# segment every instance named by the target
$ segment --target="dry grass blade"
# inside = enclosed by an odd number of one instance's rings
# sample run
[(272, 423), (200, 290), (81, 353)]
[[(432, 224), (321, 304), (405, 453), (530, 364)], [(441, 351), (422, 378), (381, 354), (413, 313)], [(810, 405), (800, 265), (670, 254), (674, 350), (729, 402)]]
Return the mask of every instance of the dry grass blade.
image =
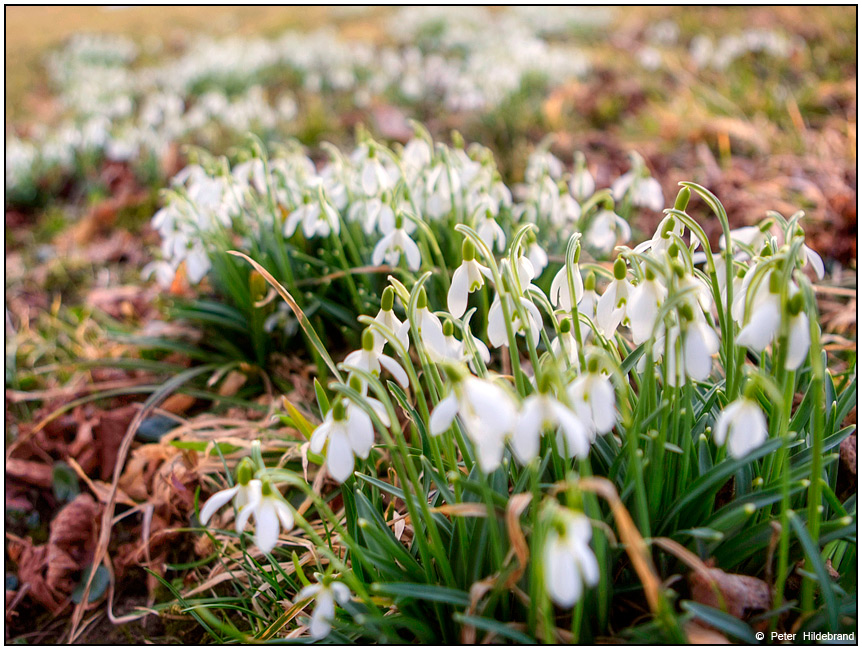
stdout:
[(529, 559), (529, 547), (520, 525), (520, 516), (529, 504), (533, 494), (527, 493), (512, 496), (507, 506), (505, 519), (507, 530), (512, 546), (512, 550), (520, 565), (507, 580), (506, 587), (511, 588), (518, 582), (526, 569)]
[(647, 601), (653, 613), (658, 613), (660, 606), (660, 594), (661, 584), (649, 553), (648, 547), (633, 521), (628, 511), (620, 499), (616, 490), (612, 483), (606, 479), (595, 477), (591, 477), (578, 480), (578, 486), (582, 489), (595, 493), (604, 498), (609, 504), (620, 534), (621, 539), (643, 586)]

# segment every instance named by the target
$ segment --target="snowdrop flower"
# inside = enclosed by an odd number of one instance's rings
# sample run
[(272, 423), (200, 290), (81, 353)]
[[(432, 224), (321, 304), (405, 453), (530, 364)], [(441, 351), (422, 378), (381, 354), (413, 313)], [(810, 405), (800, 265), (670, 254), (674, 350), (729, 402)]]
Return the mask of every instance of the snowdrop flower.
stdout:
[(796, 293), (788, 301), (789, 320), (788, 347), (785, 362), (785, 370), (796, 370), (803, 362), (807, 356), (810, 345), (810, 338), (809, 319), (803, 308), (804, 304), (802, 293)]
[(381, 221), (381, 230), (387, 232), (374, 248), (372, 255), (372, 264), (376, 266), (381, 264), (385, 260), (391, 266), (397, 266), (402, 254), (406, 257), (408, 268), (412, 271), (417, 271), (421, 264), (421, 255), (418, 246), (411, 238), (406, 230), (403, 216), (399, 215), (389, 222), (388, 216)]
[(585, 235), (585, 239), (590, 246), (600, 252), (607, 254), (616, 246), (619, 241), (626, 242), (631, 238), (631, 230), (627, 222), (621, 217), (611, 210), (604, 209), (598, 212), (592, 219)]
[(589, 271), (583, 283), (584, 288), (582, 296), (578, 304), (579, 313), (586, 315), (591, 321), (595, 321), (596, 317), (596, 310), (599, 297), (595, 289), (595, 275), (593, 271)]
[(382, 348), (376, 347), (374, 332), (370, 329), (366, 329), (362, 336), (362, 348), (351, 353), (344, 359), (343, 365), (347, 370), (354, 368), (368, 372), (378, 378), (382, 367), (390, 372), (400, 386), (406, 389), (410, 383), (406, 373), (396, 360), (382, 352)]
[(741, 458), (764, 443), (768, 436), (767, 422), (762, 410), (755, 400), (749, 397), (741, 397), (726, 406), (715, 422), (714, 436), (716, 444), (722, 445), (727, 441), (731, 456), (735, 458)]
[(327, 584), (319, 583), (305, 586), (297, 595), (297, 601), (300, 602), (314, 597), (315, 605), (309, 624), (309, 633), (314, 640), (320, 640), (328, 636), (331, 630), (331, 625), (335, 615), (335, 604), (344, 605), (351, 599), (349, 588), (340, 581), (332, 581)]
[(589, 543), (592, 535), (591, 523), (584, 514), (555, 506), (551, 525), (543, 547), (543, 570), (545, 587), (549, 597), (557, 605), (563, 608), (571, 608), (582, 598), (585, 586), (594, 586), (598, 583), (600, 575), (598, 563)]
[(564, 169), (563, 164), (556, 156), (549, 152), (540, 150), (533, 153), (529, 158), (527, 168), (525, 174), (525, 180), (529, 183), (534, 183), (544, 176), (548, 176), (553, 179), (557, 179), (561, 177)]
[[(393, 288), (390, 286), (385, 288), (381, 300), (381, 307), (374, 320), (391, 331), (401, 343), (405, 349), (409, 349), (409, 322), (405, 321), (400, 321), (394, 312), (394, 300), (395, 296)], [(386, 339), (374, 330), (375, 346), (381, 352), (386, 343)]]
[[(471, 368), (475, 371), (473, 355), (467, 349), (465, 342), (457, 340), (454, 336), (454, 326), (451, 321), (447, 319), (443, 324), (443, 330), (445, 346), (442, 352), (429, 347), (428, 352), (433, 361), (438, 363), (443, 361), (462, 362), (468, 362)], [(486, 365), (490, 362), (490, 353), (486, 345), (479, 339), (473, 336), (472, 341), (475, 346), (480, 357)]]
[(588, 372), (576, 378), (567, 388), (568, 396), (574, 410), (589, 427), (591, 434), (591, 440), (595, 438), (595, 433), (604, 434), (612, 430), (616, 423), (615, 402), (615, 392), (609, 377), (598, 370), (598, 361), (595, 357), (588, 360)]
[[(554, 306), (567, 311), (571, 311), (573, 306), (568, 277), (567, 266), (565, 263), (555, 276), (552, 282), (550, 290), (550, 297), (551, 301)], [(584, 287), (578, 264), (576, 260), (572, 268), (572, 277), (575, 294), (575, 303), (579, 303), (583, 295)]]
[[(747, 319), (747, 323), (739, 332), (737, 336), (737, 344), (759, 352), (763, 351), (777, 335), (781, 320), (781, 307), (778, 286), (780, 279), (778, 272), (774, 271), (769, 275), (768, 282), (761, 281), (752, 300), (751, 312)], [(747, 293), (752, 290), (750, 286), (738, 297), (742, 301), (747, 301)]]
[(579, 201), (582, 202), (593, 195), (595, 191), (595, 180), (589, 171), (586, 167), (586, 161), (584, 155), (580, 152), (576, 152), (574, 158), (575, 168), (570, 181), (569, 186), (572, 196)]
[(626, 262), (621, 258), (617, 258), (613, 268), (614, 278), (606, 288), (596, 305), (596, 324), (603, 335), (609, 338), (613, 336), (619, 326), (626, 317), (627, 308), (626, 303), (633, 288), (626, 278), (627, 272)]
[(660, 306), (664, 301), (667, 294), (667, 289), (657, 277), (651, 268), (647, 266), (644, 279), (631, 291), (626, 308), (626, 312), (632, 332), (632, 338), (636, 345), (643, 343), (651, 337), (656, 324)]
[(154, 276), (157, 282), (160, 286), (165, 288), (170, 287), (176, 275), (176, 271), (172, 265), (168, 262), (163, 260), (159, 260), (148, 263), (142, 270), (141, 275), (144, 280)]
[(214, 513), (230, 501), (233, 500), (235, 508), (240, 509), (249, 502), (254, 490), (250, 483), (255, 481), (259, 484), (259, 480), (252, 478), (254, 470), (250, 460), (245, 458), (238, 464), (236, 475), (236, 484), (232, 487), (215, 493), (208, 499), (200, 510), (199, 519), (201, 525), (206, 525)]
[(352, 204), (348, 212), (348, 219), (355, 222), (359, 222), (366, 235), (370, 235), (378, 225), (386, 221), (394, 222), (395, 218), (392, 208), (388, 202), (384, 202), (379, 197), (375, 196), (363, 200), (363, 199), (358, 200)]
[(416, 323), (418, 332), (421, 340), (426, 349), (435, 351), (439, 356), (445, 356), (446, 350), (446, 344), (441, 321), (428, 307), (427, 298), (427, 294), (423, 286), (418, 296), (416, 306)]
[(476, 227), (477, 233), (482, 240), (489, 249), (493, 250), (495, 243), (499, 253), (504, 250), (506, 242), (506, 235), (502, 228), (497, 222), (491, 212), (486, 210), (483, 217), (479, 218), (479, 221)]
[(524, 256), (531, 264), (535, 275), (534, 277), (539, 277), (547, 266), (548, 262), (548, 258), (547, 254), (544, 250), (538, 243), (533, 235), (529, 236), (530, 241)]
[(254, 538), (256, 546), (264, 553), (268, 553), (276, 546), (281, 527), (287, 532), (294, 527), (294, 517), (293, 512), (279, 493), (268, 480), (251, 480), (249, 484), (249, 501), (240, 510), (237, 517), (236, 526), (238, 533), (244, 529), (250, 517), (254, 514), (255, 524)]
[(361, 189), (367, 197), (372, 197), (384, 190), (390, 189), (395, 183), (378, 156), (378, 148), (372, 143), (367, 143), (359, 146), (354, 154), (354, 162), (359, 164), (359, 180)]
[(309, 195), (305, 196), (303, 204), (292, 213), (285, 222), (284, 233), (286, 237), (291, 237), (301, 222), (304, 236), (309, 239), (316, 236), (326, 237), (331, 233), (338, 235), (340, 231), (340, 220), (336, 210), (323, 196), (321, 191), (320, 197), (315, 199)]
[[(767, 232), (760, 227), (756, 226), (748, 226), (730, 230), (731, 241), (736, 244), (741, 244), (757, 252), (761, 249), (766, 242), (767, 236)], [(722, 250), (726, 249), (727, 242), (725, 237), (722, 233), (719, 240), (719, 246)]]
[[(522, 323), (517, 311), (510, 303), (511, 312), (510, 314), (513, 331), (517, 335), (525, 336), (528, 328), (532, 336), (532, 345), (537, 346), (539, 342), (542, 324), (541, 312), (529, 299), (519, 295), (518, 299), (526, 312), (527, 324)], [(501, 294), (497, 293), (488, 312), (488, 339), (492, 346), (496, 348), (509, 345), (504, 313), (501, 301)]]
[(489, 269), (475, 260), (475, 248), (471, 240), (465, 239), (462, 248), (462, 264), (454, 271), (447, 297), (449, 311), (454, 317), (459, 318), (465, 313), (469, 294), (481, 288), (484, 284), (484, 277), (490, 273)]
[[(681, 309), (682, 319), (685, 323), (682, 332), (680, 326), (675, 324), (670, 328), (667, 335), (668, 347), (667, 366), (669, 370), (669, 385), (674, 386), (680, 386), (684, 384), (686, 376), (694, 381), (703, 381), (708, 378), (712, 367), (712, 357), (719, 351), (719, 338), (715, 331), (702, 317), (696, 319), (689, 305), (684, 305)], [(682, 335), (682, 355), (677, 356), (677, 342)]]
[(449, 429), (456, 415), (460, 417), (464, 429), (474, 446), (480, 468), (486, 473), (494, 471), (501, 464), (506, 435), (512, 430), (517, 417), (517, 410), (508, 392), (489, 379), (480, 379), (471, 375), (459, 374), (454, 367), (446, 365), (444, 369), (449, 373), (453, 383), (452, 391), (436, 405), (431, 415), (429, 423), (431, 434), (437, 436)]
[(611, 191), (615, 201), (620, 202), (628, 194), (633, 205), (646, 208), (658, 212), (662, 211), (664, 204), (664, 198), (661, 186), (656, 179), (649, 176), (642, 159), (638, 156), (635, 164), (635, 168), (620, 177), (612, 184)]
[(354, 466), (354, 456), (365, 460), (368, 456), (374, 441), (374, 428), (370, 417), (361, 407), (347, 399), (342, 399), (335, 402), (332, 409), (327, 413), (323, 423), (316, 428), (310, 440), (310, 450), (316, 454), (320, 454), (327, 443), (326, 458), (326, 467), (329, 473), (337, 482), (342, 483), (352, 474)]
[(522, 465), (526, 465), (539, 454), (541, 432), (546, 429), (558, 429), (557, 442), (559, 451), (568, 458), (575, 456), (582, 459), (588, 455), (590, 447), (589, 432), (573, 411), (561, 403), (551, 394), (545, 391), (541, 391), (528, 397), (523, 404), (517, 425), (511, 437), (512, 449), (515, 456)]
[(814, 271), (816, 276), (819, 280), (823, 280), (825, 276), (825, 269), (823, 261), (820, 255), (812, 249), (807, 246), (804, 243), (801, 248), (801, 252), (803, 256), (803, 266), (810, 263)]
[(551, 349), (554, 355), (566, 358), (570, 364), (576, 364), (578, 361), (578, 353), (579, 345), (577, 340), (574, 335), (571, 318), (566, 317), (562, 320), (559, 327), (560, 333), (551, 343)]
[(643, 253), (651, 250), (652, 257), (659, 257), (669, 249), (674, 240), (673, 235), (681, 237), (683, 236), (685, 228), (684, 224), (671, 216), (666, 216), (660, 223), (655, 233), (652, 238), (637, 245), (633, 250), (638, 253)]

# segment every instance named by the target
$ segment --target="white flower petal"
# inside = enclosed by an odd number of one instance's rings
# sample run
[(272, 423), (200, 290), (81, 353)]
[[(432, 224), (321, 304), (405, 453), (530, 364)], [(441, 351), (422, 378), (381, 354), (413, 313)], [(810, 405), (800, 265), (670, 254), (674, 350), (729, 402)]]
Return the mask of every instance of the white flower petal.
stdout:
[(205, 525), (216, 511), (231, 500), (235, 496), (239, 490), (239, 484), (231, 488), (220, 491), (211, 496), (200, 510), (199, 520), (201, 525)]
[(458, 402), (453, 392), (448, 395), (448, 396), (438, 403), (431, 414), (429, 422), (430, 431), (432, 435), (439, 435), (449, 429), (458, 411)]
[(398, 363), (395, 359), (384, 354), (379, 354), (378, 359), (380, 365), (387, 369), (399, 385), (406, 390), (409, 385), (409, 380), (405, 371)]
[(329, 443), (326, 456), (326, 467), (333, 479), (340, 483), (342, 483), (350, 477), (354, 467), (354, 457), (349, 438), (342, 428), (338, 427), (333, 429), (330, 435)]
[(268, 553), (274, 548), (278, 541), (279, 529), (279, 519), (274, 506), (271, 498), (264, 498), (255, 512), (255, 543), (262, 552)]

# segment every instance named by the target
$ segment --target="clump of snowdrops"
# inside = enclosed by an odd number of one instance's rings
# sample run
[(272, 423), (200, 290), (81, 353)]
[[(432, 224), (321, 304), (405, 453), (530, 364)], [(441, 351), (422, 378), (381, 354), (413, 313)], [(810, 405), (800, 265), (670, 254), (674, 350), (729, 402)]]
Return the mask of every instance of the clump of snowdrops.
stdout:
[[(583, 231), (582, 246), (597, 259), (606, 259), (615, 245), (627, 242), (632, 234), (627, 220), (639, 209), (661, 210), (662, 190), (639, 155), (632, 154), (632, 168), (608, 188), (598, 189), (583, 154), (577, 153), (572, 172), (543, 145), (530, 156), (523, 183), (511, 186), (504, 182), (491, 151), (478, 144), (465, 145), (457, 133), (453, 147), (432, 140), (430, 134), (416, 123), (414, 139), (392, 148), (361, 133), (359, 145), (350, 153), (324, 145), (329, 160), (316, 166), (305, 149), (293, 142), (268, 154), (258, 140), (237, 155), (235, 164), (196, 149), (196, 161), (177, 175), (152, 223), (161, 236), (162, 259), (144, 269), (167, 288), (179, 278), (211, 288), (217, 300), (204, 299), (183, 307), (178, 314), (216, 328), (210, 340), (224, 355), (265, 366), (270, 353), (299, 332), (297, 316), (241, 261), (226, 252), (236, 248), (254, 258), (290, 293), (327, 342), (359, 343), (358, 315), (376, 313), (389, 273), (408, 286), (430, 270), (434, 275), (424, 286), (434, 304), (446, 299), (450, 277), (438, 271), (460, 266), (462, 237), (454, 228), (464, 224), (474, 229), (486, 248), (504, 254), (521, 224), (535, 224), (518, 242), (520, 271), (548, 287), (552, 276), (544, 273), (551, 255), (562, 260), (569, 231)], [(486, 310), (477, 314), (477, 326), (485, 327)]]
[[(411, 276), (388, 274), (377, 313), (361, 316), (360, 345), (337, 365), (307, 320), (301, 323), (332, 378), (327, 387), (316, 384), (320, 423), (303, 406), (286, 403), (282, 420), (304, 435), (303, 461), (325, 472), (310, 486), (300, 469), (254, 450), (227, 479), (232, 486), (210, 498), (200, 511), (200, 523), (212, 526), (216, 510), (233, 502), (236, 530), (224, 536), (223, 558), (241, 551), (246, 574), (230, 603), (212, 599), (196, 606), (214, 637), (256, 641), (282, 636), (358, 642), (590, 642), (609, 636), (637, 641), (685, 642), (688, 623), (695, 618), (737, 641), (756, 642), (752, 625), (834, 631), (855, 626), (856, 495), (842, 502), (836, 495), (837, 446), (854, 428), (841, 426), (857, 396), (855, 370), (833, 377), (826, 364), (809, 270), (822, 276), (822, 260), (805, 245), (800, 213), (787, 219), (773, 212), (759, 225), (731, 231), (721, 202), (703, 187), (687, 182), (651, 238), (633, 247), (617, 246), (609, 265), (586, 261), (587, 238), (577, 230), (568, 238), (564, 262), (550, 265), (551, 288), (543, 289), (525, 252), (550, 219), (508, 224), (504, 248), (482, 234), (483, 221), (438, 225), (452, 230), (443, 241), (417, 221), (420, 265)], [(768, 582), (773, 606), (746, 623), (689, 598), (680, 574), (705, 570), (707, 560), (724, 571), (755, 576)], [(725, 231), (720, 248), (713, 252), (700, 224), (685, 211), (693, 194), (706, 203)], [(365, 145), (358, 156), (359, 184), (384, 183), (387, 156)], [(325, 180), (313, 187), (309, 222), (332, 230), (363, 227), (325, 213)], [(426, 270), (422, 265), (456, 240), (459, 260)], [(247, 257), (256, 270), (300, 313), (290, 293), (257, 260)], [(393, 205), (392, 232), (406, 232), (405, 208)], [(295, 206), (282, 224), (300, 228)], [(428, 216), (429, 195), (414, 213)], [(827, 563), (841, 574), (837, 582), (828, 576)], [(436, 281), (448, 285), (443, 293), (430, 290)]]

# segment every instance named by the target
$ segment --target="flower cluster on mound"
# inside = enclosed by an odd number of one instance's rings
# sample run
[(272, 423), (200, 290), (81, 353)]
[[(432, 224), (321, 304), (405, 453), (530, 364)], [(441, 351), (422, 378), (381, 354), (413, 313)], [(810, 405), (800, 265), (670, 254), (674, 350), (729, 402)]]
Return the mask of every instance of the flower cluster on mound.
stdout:
[[(704, 188), (687, 182), (651, 238), (632, 247), (617, 245), (612, 265), (582, 260), (582, 249), (598, 247), (580, 218), (586, 211), (580, 199), (595, 189), (582, 166), (562, 185), (558, 161), (544, 152), (531, 159), (524, 202), (516, 203), (483, 156), (474, 157), (416, 138), (397, 155), (369, 140), (348, 157), (337, 157), (319, 172), (300, 154), (269, 160), (255, 158), (235, 173), (214, 177), (187, 175), (189, 195), (203, 182), (223, 184), (209, 204), (223, 210), (226, 196), (243, 197), (228, 187), (255, 188), (255, 197), (288, 209), (275, 225), (289, 236), (301, 228), (306, 237), (326, 237), (351, 228), (378, 239), (371, 256), (419, 271), (432, 251), (459, 239), (460, 261), (438, 267), (450, 280), (443, 304), (434, 304), (426, 290), (432, 271), (417, 275), (410, 286), (390, 274), (376, 316), (362, 315), (361, 347), (333, 368), (332, 399), (321, 403), (323, 422), (315, 428), (292, 418), (309, 439), (307, 457), (323, 466), (351, 506), (339, 517), (315, 496), (318, 512), (336, 532), (348, 556), (318, 549), (329, 560), (320, 581), (297, 594), (298, 603), (313, 595), (318, 602), (309, 626), (315, 639), (327, 635), (335, 621), (335, 603), (380, 607), (368, 591), (387, 576), (385, 562), (372, 554), (388, 547), (408, 577), (418, 561), (418, 581), (466, 590), (472, 581), (460, 575), (458, 544), (473, 544), (458, 508), (486, 509), (489, 530), (494, 532), (495, 508), (530, 502), (529, 546), (536, 571), (522, 566), (506, 584), (524, 596), (582, 612), (584, 594), (595, 587), (603, 599), (612, 580), (606, 521), (582, 476), (606, 477), (625, 498), (645, 536), (672, 524), (682, 511), (691, 517), (685, 526), (719, 525), (709, 509), (680, 505), (714, 468), (746, 467), (765, 489), (778, 490), (791, 470), (790, 445), (816, 450), (824, 435), (809, 409), (800, 415), (786, 395), (799, 377), (817, 377), (821, 361), (815, 304), (806, 266), (822, 277), (822, 260), (805, 245), (800, 213), (787, 219), (774, 212), (757, 226), (730, 231), (720, 202)], [(312, 494), (302, 478), (258, 461), (241, 465), (236, 486), (211, 498), (202, 509), (202, 523), (231, 498), (237, 507), (236, 529), (240, 534), (254, 516), (256, 545), (266, 554), (277, 548), (279, 529), (299, 524), (310, 535), (317, 533), (282, 498), (274, 483), (287, 483)], [(383, 512), (356, 514), (387, 489), (403, 501), (414, 542), (392, 546)], [(701, 226), (685, 211), (693, 191), (713, 209), (725, 232), (719, 252), (713, 252)], [(572, 233), (548, 292), (534, 282), (549, 261), (535, 257), (536, 243)], [(177, 230), (184, 200), (170, 204), (158, 219)], [(518, 554), (517, 535), (510, 526), (511, 554), (501, 545), (496, 561), (505, 564)], [(649, 179), (634, 173), (628, 186), (648, 187)], [(636, 200), (652, 196), (647, 188), (633, 192)], [(380, 475), (378, 461), (385, 459), (390, 470)]]

